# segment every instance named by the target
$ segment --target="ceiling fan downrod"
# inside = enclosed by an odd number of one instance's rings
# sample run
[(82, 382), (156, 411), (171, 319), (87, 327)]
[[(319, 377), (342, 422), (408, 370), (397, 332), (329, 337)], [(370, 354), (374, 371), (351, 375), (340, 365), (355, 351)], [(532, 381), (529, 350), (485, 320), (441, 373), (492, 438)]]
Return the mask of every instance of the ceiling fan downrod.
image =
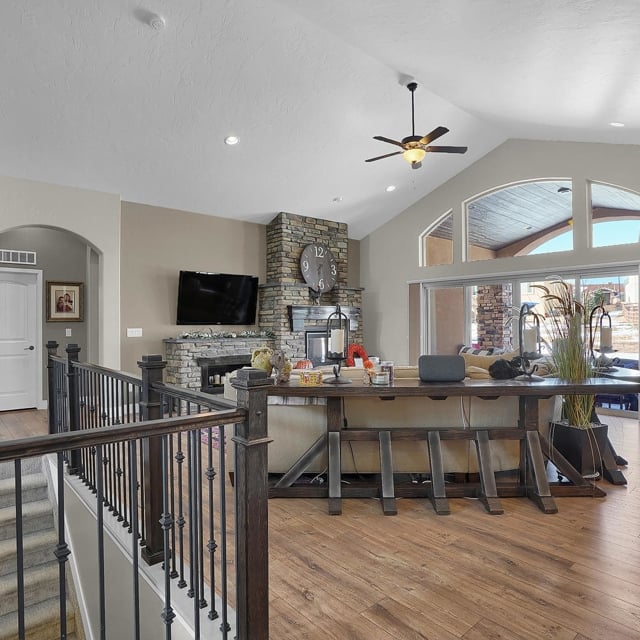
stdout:
[(417, 82), (410, 82), (407, 86), (411, 93), (411, 107), (412, 129), (412, 137), (415, 137), (415, 132), (414, 97), (414, 93), (417, 87)]

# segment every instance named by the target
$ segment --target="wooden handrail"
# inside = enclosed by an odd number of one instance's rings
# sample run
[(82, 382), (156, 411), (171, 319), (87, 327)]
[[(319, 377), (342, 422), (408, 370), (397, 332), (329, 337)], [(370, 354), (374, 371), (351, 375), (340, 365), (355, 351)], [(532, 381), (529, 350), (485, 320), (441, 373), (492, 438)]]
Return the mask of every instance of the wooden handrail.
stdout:
[(80, 431), (17, 439), (0, 443), (0, 462), (25, 458), (87, 447), (175, 433), (182, 431), (198, 429), (245, 421), (248, 413), (242, 409), (235, 409), (197, 414), (123, 425), (108, 426)]

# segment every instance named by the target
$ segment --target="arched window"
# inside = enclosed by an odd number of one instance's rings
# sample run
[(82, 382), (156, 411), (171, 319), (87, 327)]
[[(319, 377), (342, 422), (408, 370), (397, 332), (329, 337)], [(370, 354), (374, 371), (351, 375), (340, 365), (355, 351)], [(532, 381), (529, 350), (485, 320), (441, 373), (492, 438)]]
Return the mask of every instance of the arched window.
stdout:
[(420, 235), (420, 247), (421, 251), (420, 262), (420, 266), (432, 266), (453, 264), (453, 215), (451, 210), (442, 216), (433, 224)]
[[(571, 181), (550, 179), (524, 182), (500, 188), (468, 201), (466, 207), (466, 261), (484, 260), (530, 254), (538, 246), (536, 253), (567, 250), (573, 248), (572, 233), (565, 234), (572, 218), (572, 198)], [(551, 245), (546, 249), (540, 249), (546, 240), (557, 235), (566, 235), (570, 242), (564, 240), (559, 249)]]

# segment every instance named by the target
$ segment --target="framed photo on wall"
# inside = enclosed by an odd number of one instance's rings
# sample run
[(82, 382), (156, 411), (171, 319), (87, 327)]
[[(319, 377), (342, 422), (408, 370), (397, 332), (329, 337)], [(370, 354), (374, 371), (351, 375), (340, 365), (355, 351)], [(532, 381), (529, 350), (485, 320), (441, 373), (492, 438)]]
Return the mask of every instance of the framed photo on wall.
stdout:
[(83, 283), (79, 282), (61, 282), (47, 281), (46, 285), (47, 291), (47, 322), (78, 322), (83, 321)]

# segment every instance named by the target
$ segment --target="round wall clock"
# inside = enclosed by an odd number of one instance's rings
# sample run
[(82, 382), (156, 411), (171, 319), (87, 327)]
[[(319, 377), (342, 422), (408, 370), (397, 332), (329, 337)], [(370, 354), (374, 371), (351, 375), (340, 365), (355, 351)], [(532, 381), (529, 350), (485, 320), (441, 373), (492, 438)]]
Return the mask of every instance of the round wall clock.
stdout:
[(330, 250), (326, 245), (319, 243), (313, 243), (308, 245), (303, 249), (300, 260), (300, 267), (302, 276), (311, 289), (319, 293), (327, 292), (332, 289), (336, 282), (337, 278), (337, 266), (335, 258)]

